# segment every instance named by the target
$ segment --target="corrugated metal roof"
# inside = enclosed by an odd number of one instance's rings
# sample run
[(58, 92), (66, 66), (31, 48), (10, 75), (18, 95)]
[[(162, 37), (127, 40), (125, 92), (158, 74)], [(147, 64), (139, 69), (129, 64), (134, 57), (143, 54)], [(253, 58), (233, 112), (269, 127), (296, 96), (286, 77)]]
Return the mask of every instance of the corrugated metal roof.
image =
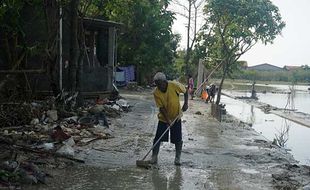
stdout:
[(96, 28), (101, 28), (116, 27), (120, 28), (123, 24), (112, 21), (108, 21), (100, 19), (90, 18), (84, 18), (83, 21), (85, 27)]

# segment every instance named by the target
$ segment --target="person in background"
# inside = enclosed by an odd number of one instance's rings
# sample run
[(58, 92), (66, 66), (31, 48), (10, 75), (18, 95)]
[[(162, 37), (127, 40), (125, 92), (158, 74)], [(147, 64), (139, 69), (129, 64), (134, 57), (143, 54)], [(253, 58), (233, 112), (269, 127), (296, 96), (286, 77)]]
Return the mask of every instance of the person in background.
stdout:
[(202, 83), (202, 87), (201, 98), (202, 99), (205, 101), (208, 99), (207, 86), (208, 79), (204, 79), (206, 80)]
[[(153, 143), (154, 145), (163, 133), (178, 116), (179, 119), (170, 127), (170, 139), (171, 143), (175, 144), (176, 153), (174, 161), (175, 165), (181, 165), (180, 160), (183, 143), (182, 138), (182, 132), (181, 119), (182, 113), (188, 109), (188, 94), (185, 86), (177, 82), (173, 81), (168, 81), (164, 73), (159, 72), (154, 76), (154, 80), (156, 87), (153, 93), (156, 105), (159, 109), (158, 118), (159, 120), (155, 137)], [(157, 145), (153, 149), (151, 163), (156, 165), (158, 160), (158, 155), (160, 147), (160, 142), (164, 141), (167, 142), (168, 140), (168, 133), (166, 133)], [(184, 93), (184, 103), (181, 108), (179, 98), (180, 93)]]
[(191, 97), (191, 100), (193, 100), (194, 94), (194, 80), (190, 74), (188, 76), (188, 91)]
[(214, 99), (216, 94), (216, 85), (215, 84), (211, 84), (207, 89), (208, 97), (206, 100), (206, 104), (207, 103), (209, 102), (214, 103)]

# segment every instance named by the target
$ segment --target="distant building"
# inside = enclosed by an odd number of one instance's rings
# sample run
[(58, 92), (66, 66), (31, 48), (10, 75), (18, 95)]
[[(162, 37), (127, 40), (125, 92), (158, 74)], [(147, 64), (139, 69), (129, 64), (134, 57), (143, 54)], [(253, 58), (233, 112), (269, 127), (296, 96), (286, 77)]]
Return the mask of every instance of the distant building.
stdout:
[(270, 64), (264, 63), (265, 64), (254, 65), (256, 66), (251, 66), (247, 68), (248, 70), (263, 71), (283, 71), (283, 68), (278, 67)]
[(301, 69), (303, 68), (300, 66), (284, 66), (284, 68), (283, 69), (287, 71), (291, 71)]

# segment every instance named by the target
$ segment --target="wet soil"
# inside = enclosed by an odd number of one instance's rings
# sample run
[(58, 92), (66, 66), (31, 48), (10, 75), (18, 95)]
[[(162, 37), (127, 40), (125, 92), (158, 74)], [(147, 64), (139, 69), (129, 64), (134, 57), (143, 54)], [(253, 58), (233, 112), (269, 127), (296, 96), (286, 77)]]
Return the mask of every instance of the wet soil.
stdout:
[[(28, 186), (24, 189), (135, 189), (254, 189), (293, 189), (305, 186), (310, 182), (310, 171), (308, 167), (295, 165), (297, 163), (290, 154), (267, 141), (250, 127), (228, 115), (221, 124), (209, 116), (210, 105), (197, 100), (190, 101), (188, 111), (183, 114), (183, 138), (182, 165), (178, 167), (173, 164), (175, 152), (172, 144), (164, 143), (161, 147), (158, 166), (151, 169), (145, 169), (137, 168), (135, 164), (137, 159), (141, 159), (151, 146), (157, 123), (156, 109), (151, 95), (133, 94), (122, 95), (134, 106), (132, 112), (126, 113), (120, 118), (112, 121), (110, 130), (116, 138), (96, 141), (91, 144), (78, 149), (78, 157), (85, 160), (86, 164), (72, 167), (62, 170), (49, 171), (54, 177), (49, 179), (47, 185), (33, 186)], [(195, 114), (198, 110), (201, 114)]]

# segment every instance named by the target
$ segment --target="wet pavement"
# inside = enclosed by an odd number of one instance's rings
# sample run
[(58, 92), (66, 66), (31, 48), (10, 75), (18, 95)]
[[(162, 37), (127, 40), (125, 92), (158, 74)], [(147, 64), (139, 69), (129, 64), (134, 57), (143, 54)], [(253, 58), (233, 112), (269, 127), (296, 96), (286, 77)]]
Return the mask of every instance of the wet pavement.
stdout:
[[(175, 152), (173, 144), (163, 143), (160, 150), (158, 166), (152, 169), (146, 169), (135, 167), (136, 160), (141, 159), (151, 146), (157, 123), (156, 111), (151, 95), (124, 95), (134, 107), (132, 112), (126, 113), (123, 117), (112, 121), (111, 129), (115, 138), (97, 141), (78, 150), (78, 156), (87, 162), (83, 165), (75, 166), (62, 170), (49, 171), (53, 178), (49, 179), (47, 185), (26, 187), (26, 189), (108, 189), (156, 189), (160, 190), (173, 189), (274, 189), (272, 174), (284, 171), (280, 166), (291, 163), (295, 163), (291, 155), (274, 146), (251, 128), (234, 119), (229, 117), (221, 124), (209, 116), (210, 105), (204, 103), (199, 100), (190, 101), (188, 111), (183, 114), (183, 136), (182, 165), (178, 167), (173, 165)], [(203, 115), (194, 114), (199, 110)]]

